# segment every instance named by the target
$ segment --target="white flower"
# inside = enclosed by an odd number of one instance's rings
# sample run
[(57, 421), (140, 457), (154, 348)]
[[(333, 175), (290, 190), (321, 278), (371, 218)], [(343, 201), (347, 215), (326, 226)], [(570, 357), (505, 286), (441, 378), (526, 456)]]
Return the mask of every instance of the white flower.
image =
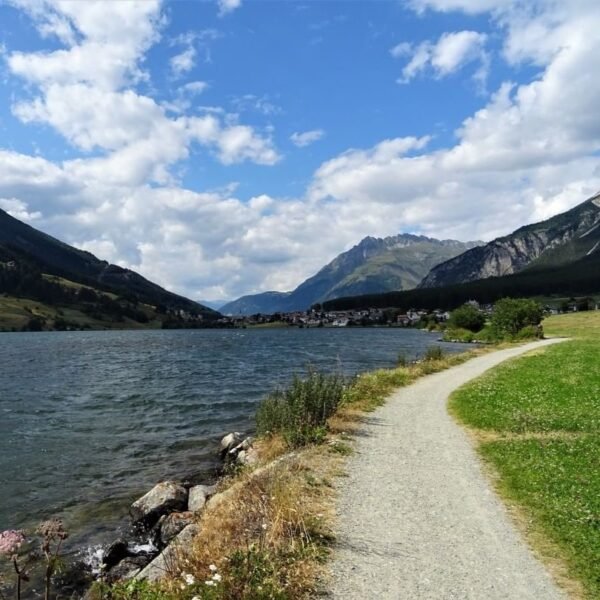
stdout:
[(182, 576), (184, 580), (188, 586), (193, 585), (195, 582), (195, 577), (191, 574), (187, 573), (183, 573)]
[(215, 572), (218, 570), (217, 566), (213, 564), (209, 565), (209, 567), (210, 571)]
[(207, 580), (209, 581), (205, 581), (205, 585), (209, 586), (213, 586), (216, 584), (211, 580)]
[(221, 574), (215, 573), (212, 578), (214, 581), (219, 582), (222, 580), (222, 576), (220, 575)]
[(264, 523), (262, 525), (262, 529), (265, 530), (266, 530), (268, 526), (266, 525), (268, 524)]

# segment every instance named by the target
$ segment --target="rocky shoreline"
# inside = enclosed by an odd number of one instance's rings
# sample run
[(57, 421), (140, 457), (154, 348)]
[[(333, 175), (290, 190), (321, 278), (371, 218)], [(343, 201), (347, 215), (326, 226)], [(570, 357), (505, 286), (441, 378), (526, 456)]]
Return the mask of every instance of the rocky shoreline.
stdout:
[[(179, 551), (189, 546), (200, 530), (198, 523), (199, 517), (207, 506), (218, 503), (227, 491), (221, 489), (222, 476), (215, 484), (190, 485), (186, 482), (162, 481), (132, 504), (129, 510), (131, 522), (131, 535), (120, 537), (102, 550), (100, 567), (94, 575), (93, 580), (109, 584), (134, 578), (155, 581), (165, 576)], [(258, 463), (258, 455), (253, 443), (253, 438), (233, 431), (222, 438), (218, 450), (222, 465), (221, 473), (238, 466), (250, 466)], [(93, 598), (90, 587), (84, 597)]]

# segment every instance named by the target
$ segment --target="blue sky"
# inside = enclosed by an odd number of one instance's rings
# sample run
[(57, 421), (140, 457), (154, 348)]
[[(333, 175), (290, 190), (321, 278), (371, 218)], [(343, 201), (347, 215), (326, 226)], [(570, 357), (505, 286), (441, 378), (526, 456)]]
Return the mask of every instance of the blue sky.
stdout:
[(339, 253), (369, 235), (382, 236), (406, 232), (461, 239), (488, 239), (573, 206), (599, 188), (600, 121), (596, 108), (599, 86), (588, 75), (598, 70), (600, 11), (593, 0), (564, 1), (460, 0), (263, 2), (258, 0), (106, 2), (4, 0), (0, 8), (0, 207), (38, 227), (107, 259), (132, 268), (174, 290), (192, 297), (219, 300), (268, 289), (289, 290)]

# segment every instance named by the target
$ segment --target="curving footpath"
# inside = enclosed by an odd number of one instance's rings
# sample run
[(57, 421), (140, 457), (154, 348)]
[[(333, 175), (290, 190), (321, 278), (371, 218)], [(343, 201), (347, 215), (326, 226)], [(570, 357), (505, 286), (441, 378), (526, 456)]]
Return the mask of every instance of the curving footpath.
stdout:
[(428, 600), (552, 600), (565, 598), (520, 536), (483, 473), (480, 462), (466, 434), (447, 413), (447, 398), (452, 391), (507, 359), (561, 340), (545, 340), (478, 357), (452, 369), (426, 377), (392, 395), (385, 406), (372, 413), (360, 433), (355, 454), (348, 463), (349, 476), (340, 483), (338, 542), (332, 566), (331, 597), (342, 600)]

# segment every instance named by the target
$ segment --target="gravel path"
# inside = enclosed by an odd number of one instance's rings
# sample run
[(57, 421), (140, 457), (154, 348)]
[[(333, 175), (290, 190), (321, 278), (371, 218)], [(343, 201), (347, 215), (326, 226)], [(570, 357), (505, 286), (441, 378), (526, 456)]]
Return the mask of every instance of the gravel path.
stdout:
[(463, 365), (422, 379), (394, 393), (386, 405), (372, 414), (360, 434), (356, 452), (347, 465), (349, 476), (340, 482), (338, 544), (332, 567), (332, 598), (348, 600), (421, 599), (526, 600), (551, 600), (565, 598), (516, 531), (505, 509), (492, 490), (466, 434), (447, 413), (446, 402), (452, 391), (503, 361), (528, 351), (561, 340), (546, 340), (474, 358)]

